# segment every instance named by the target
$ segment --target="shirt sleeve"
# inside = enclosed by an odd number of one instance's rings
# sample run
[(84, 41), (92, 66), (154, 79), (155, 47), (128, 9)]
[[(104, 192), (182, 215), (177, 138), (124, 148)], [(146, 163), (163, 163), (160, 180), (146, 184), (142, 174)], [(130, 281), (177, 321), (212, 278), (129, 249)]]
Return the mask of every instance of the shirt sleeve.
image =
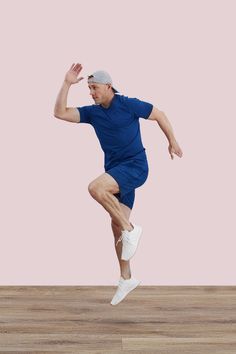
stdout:
[(131, 98), (127, 97), (127, 103), (129, 107), (130, 110), (135, 114), (137, 118), (141, 117), (142, 118), (147, 119), (151, 113), (151, 112), (153, 108), (153, 104), (140, 100), (136, 98)]
[(81, 107), (77, 107), (78, 110), (80, 114), (80, 122), (78, 123), (86, 123), (91, 124), (91, 117), (90, 110), (90, 106), (83, 106)]

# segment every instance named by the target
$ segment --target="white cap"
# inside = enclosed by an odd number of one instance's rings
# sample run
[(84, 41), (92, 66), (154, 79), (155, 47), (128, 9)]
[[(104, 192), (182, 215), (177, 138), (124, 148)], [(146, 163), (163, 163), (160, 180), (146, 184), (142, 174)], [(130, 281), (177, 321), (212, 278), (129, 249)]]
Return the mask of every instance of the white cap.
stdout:
[[(88, 81), (89, 83), (93, 82), (106, 84), (110, 84), (112, 85), (112, 79), (108, 72), (101, 70), (94, 72), (93, 74), (88, 76)], [(120, 91), (118, 91), (112, 86), (112, 88), (115, 93)]]

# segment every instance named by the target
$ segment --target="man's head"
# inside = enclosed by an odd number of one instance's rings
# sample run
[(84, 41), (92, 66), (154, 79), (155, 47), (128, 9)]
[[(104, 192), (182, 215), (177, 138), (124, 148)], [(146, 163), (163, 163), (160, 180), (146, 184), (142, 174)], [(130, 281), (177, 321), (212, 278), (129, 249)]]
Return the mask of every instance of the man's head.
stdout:
[(110, 76), (107, 72), (103, 71), (100, 70), (95, 72), (91, 75), (88, 76), (88, 86), (90, 90), (90, 93), (95, 101), (95, 103), (101, 103), (112, 97), (113, 97), (115, 92), (119, 92), (117, 90), (113, 88), (112, 84), (112, 80)]

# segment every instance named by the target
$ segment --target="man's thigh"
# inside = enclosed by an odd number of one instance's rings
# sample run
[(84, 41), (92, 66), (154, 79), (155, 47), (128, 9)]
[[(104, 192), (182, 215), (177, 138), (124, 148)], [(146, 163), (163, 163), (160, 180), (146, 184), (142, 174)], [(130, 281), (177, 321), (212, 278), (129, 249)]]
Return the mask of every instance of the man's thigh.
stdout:
[(108, 191), (112, 193), (113, 194), (119, 193), (119, 186), (117, 182), (112, 176), (105, 172), (106, 173), (104, 173), (95, 179), (89, 184), (89, 188), (100, 189)]

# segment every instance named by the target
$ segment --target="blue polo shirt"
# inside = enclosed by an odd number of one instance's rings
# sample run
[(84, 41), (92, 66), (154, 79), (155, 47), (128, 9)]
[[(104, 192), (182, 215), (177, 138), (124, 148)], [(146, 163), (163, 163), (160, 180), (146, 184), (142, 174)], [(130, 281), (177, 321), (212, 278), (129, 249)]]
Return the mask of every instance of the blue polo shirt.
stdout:
[(115, 94), (108, 108), (104, 108), (101, 104), (94, 104), (77, 108), (80, 114), (80, 123), (87, 123), (92, 125), (99, 141), (104, 154), (104, 167), (106, 171), (118, 164), (120, 162), (133, 157), (142, 151), (145, 151), (141, 138), (139, 118), (147, 119), (152, 111), (153, 105), (150, 103), (134, 98), (130, 98), (126, 96), (118, 94)]

